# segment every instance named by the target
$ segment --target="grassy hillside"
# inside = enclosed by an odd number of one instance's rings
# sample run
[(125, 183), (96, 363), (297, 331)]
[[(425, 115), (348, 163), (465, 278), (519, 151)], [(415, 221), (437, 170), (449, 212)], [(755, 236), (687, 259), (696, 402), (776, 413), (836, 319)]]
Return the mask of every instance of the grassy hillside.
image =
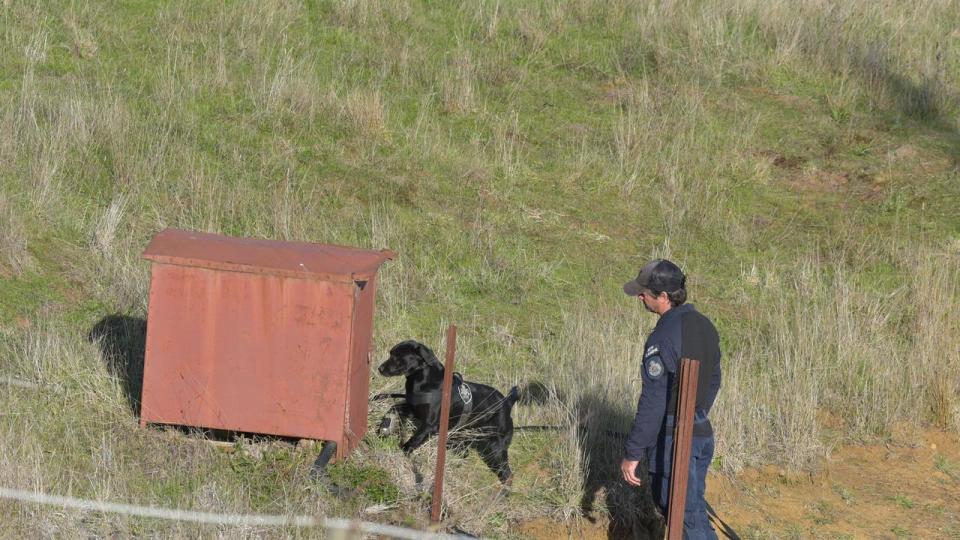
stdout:
[[(731, 473), (766, 462), (811, 470), (837, 442), (882, 439), (899, 423), (960, 430), (960, 132), (960, 12), (952, 2), (763, 2), (515, 1), (441, 2), (342, 0), (337, 1), (213, 3), (0, 2), (0, 381), (0, 486), (202, 511), (319, 513), (417, 525), (427, 514), (429, 478), (419, 487), (394, 441), (373, 437), (334, 472), (343, 482), (367, 485), (351, 498), (335, 499), (305, 477), (315, 452), (283, 444), (242, 442), (229, 454), (182, 434), (139, 428), (130, 393), (137, 385), (150, 267), (138, 257), (153, 235), (168, 226), (243, 236), (393, 248), (400, 256), (382, 269), (374, 337), (377, 354), (411, 336), (441, 349), (446, 324), (460, 325), (460, 369), (470, 378), (497, 385), (541, 383), (549, 392), (545, 403), (518, 406), (517, 423), (562, 425), (560, 433), (517, 435), (512, 456), (517, 476), (510, 501), (494, 498), (496, 479), (474, 456), (450, 461), (448, 511), (465, 531), (508, 537), (518, 521), (534, 515), (574, 521), (591, 504), (591, 515), (647, 526), (651, 515), (627, 512), (633, 496), (614, 480), (620, 445), (602, 434), (627, 429), (638, 392), (637, 352), (654, 320), (619, 288), (650, 257), (669, 256), (688, 271), (691, 301), (715, 320), (723, 338), (725, 382), (714, 415), (719, 438), (715, 470)], [(0, 518), (11, 537), (40, 530), (45, 536), (215, 534), (216, 528), (0, 503)], [(320, 533), (223, 528), (229, 536)], [(415, 453), (414, 463), (429, 472), (436, 445)], [(397, 381), (373, 377), (374, 390), (396, 388)], [(378, 502), (397, 507), (377, 514), (361, 513)]]

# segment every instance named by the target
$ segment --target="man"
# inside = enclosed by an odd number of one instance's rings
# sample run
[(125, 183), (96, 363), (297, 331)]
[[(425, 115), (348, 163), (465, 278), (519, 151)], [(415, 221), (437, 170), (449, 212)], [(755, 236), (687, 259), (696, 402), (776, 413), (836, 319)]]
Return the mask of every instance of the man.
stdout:
[(625, 446), (625, 456), (621, 463), (621, 470), (624, 480), (635, 487), (644, 484), (635, 474), (640, 458), (647, 457), (649, 465), (649, 482), (654, 500), (665, 516), (667, 511), (673, 447), (674, 419), (677, 410), (680, 358), (692, 358), (700, 361), (688, 485), (684, 518), (684, 538), (718, 538), (708, 520), (704, 495), (706, 474), (714, 452), (714, 437), (708, 415), (717, 395), (721, 381), (719, 339), (715, 326), (691, 305), (686, 303), (685, 276), (678, 266), (668, 260), (658, 259), (645, 264), (636, 279), (625, 284), (623, 288), (627, 295), (639, 297), (647, 310), (658, 315), (659, 320), (645, 343), (642, 364), (642, 389), (633, 426)]

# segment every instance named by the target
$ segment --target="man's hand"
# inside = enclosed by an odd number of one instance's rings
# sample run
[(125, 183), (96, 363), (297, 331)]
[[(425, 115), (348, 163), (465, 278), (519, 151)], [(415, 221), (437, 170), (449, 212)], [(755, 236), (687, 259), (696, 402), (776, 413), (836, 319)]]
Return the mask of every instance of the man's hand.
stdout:
[(624, 458), (621, 463), (621, 470), (624, 480), (629, 484), (635, 486), (642, 486), (642, 481), (635, 474), (639, 462), (636, 460), (631, 460)]

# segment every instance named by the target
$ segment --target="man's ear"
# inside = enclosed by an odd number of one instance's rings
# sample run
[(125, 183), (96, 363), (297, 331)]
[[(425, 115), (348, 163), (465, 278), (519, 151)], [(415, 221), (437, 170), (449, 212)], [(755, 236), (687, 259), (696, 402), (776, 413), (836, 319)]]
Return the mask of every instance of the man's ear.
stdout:
[(430, 348), (425, 345), (421, 343), (417, 343), (417, 349), (419, 354), (424, 361), (426, 365), (431, 366), (437, 367), (441, 365), (438, 359), (434, 353)]

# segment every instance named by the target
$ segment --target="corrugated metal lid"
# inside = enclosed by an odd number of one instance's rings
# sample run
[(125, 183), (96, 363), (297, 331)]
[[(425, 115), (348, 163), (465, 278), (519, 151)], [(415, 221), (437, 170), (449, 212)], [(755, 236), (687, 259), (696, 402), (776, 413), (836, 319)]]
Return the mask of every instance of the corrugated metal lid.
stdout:
[(397, 255), (388, 249), (373, 250), (333, 245), (248, 238), (237, 238), (214, 234), (174, 229), (166, 229), (155, 236), (142, 255), (146, 259), (161, 263), (264, 274), (319, 278), (338, 281), (370, 279), (386, 259), (393, 259)]

